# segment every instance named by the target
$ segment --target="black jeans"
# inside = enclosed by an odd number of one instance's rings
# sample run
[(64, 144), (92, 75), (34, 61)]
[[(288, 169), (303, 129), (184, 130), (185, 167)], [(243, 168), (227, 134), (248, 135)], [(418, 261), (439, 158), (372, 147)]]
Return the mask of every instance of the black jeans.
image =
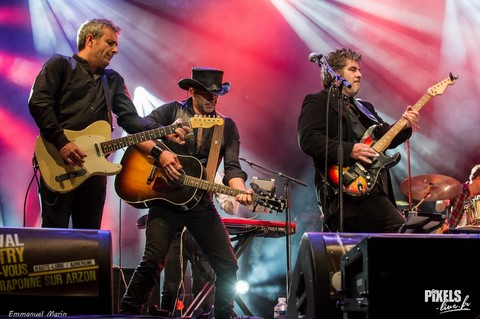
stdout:
[[(404, 223), (405, 219), (400, 212), (389, 199), (384, 191), (377, 185), (366, 198), (357, 199), (344, 196), (344, 206), (343, 232), (362, 233), (360, 232), (375, 233), (396, 233)], [(338, 231), (338, 219), (339, 215), (337, 201), (335, 197), (330, 208), (335, 207), (334, 213), (326, 222), (329, 231), (333, 232)]]
[(92, 176), (75, 189), (67, 193), (61, 194), (52, 191), (48, 189), (42, 179), (39, 189), (39, 193), (41, 201), (42, 219), (42, 227), (55, 228), (68, 228), (70, 216), (72, 220), (72, 228), (100, 229), (106, 195), (106, 185), (107, 181), (106, 176)]
[(233, 313), (233, 304), (235, 296), (236, 273), (238, 269), (238, 263), (231, 244), (229, 234), (211, 200), (202, 200), (196, 207), (191, 210), (183, 212), (177, 212), (165, 206), (150, 208), (146, 231), (146, 242), (143, 256), (132, 277), (121, 302), (120, 313), (140, 314), (144, 303), (148, 301), (157, 280), (166, 263), (166, 258), (171, 243), (179, 228), (185, 225), (203, 250), (216, 274), (215, 289), (215, 319), (230, 319)]
[[(187, 230), (183, 229), (178, 236), (175, 237), (169, 249), (166, 266), (164, 270), (164, 278), (162, 290), (161, 308), (170, 311), (175, 316), (180, 316), (183, 314), (175, 311), (176, 301), (181, 295), (186, 293), (182, 284), (184, 277), (188, 261), (190, 263), (192, 272), (192, 292), (194, 299), (207, 283), (214, 278), (215, 274), (210, 264), (203, 251), (193, 237)], [(208, 298), (206, 298), (202, 306), (203, 312), (208, 312), (214, 302), (212, 298), (213, 294), (209, 294)]]

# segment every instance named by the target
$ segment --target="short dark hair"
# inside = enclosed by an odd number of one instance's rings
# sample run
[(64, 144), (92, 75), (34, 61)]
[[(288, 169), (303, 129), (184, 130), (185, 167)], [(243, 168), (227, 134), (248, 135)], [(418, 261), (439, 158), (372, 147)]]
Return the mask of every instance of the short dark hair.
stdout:
[(469, 178), (470, 181), (472, 181), (476, 178), (480, 176), (480, 164), (478, 164), (474, 166), (471, 171)]
[(120, 34), (121, 28), (115, 25), (111, 20), (105, 19), (91, 19), (93, 20), (88, 20), (83, 23), (80, 27), (77, 33), (77, 47), (78, 51), (84, 49), (86, 41), (86, 35), (91, 34), (95, 39), (99, 39), (103, 34), (103, 30), (105, 27), (109, 28), (115, 32)]
[[(325, 56), (328, 63), (333, 70), (338, 73), (339, 71), (347, 65), (347, 60), (352, 60), (360, 63), (362, 56), (358, 52), (353, 50), (349, 48), (340, 48), (342, 49), (337, 49), (326, 54)], [(330, 87), (334, 81), (334, 80), (330, 73), (324, 68), (322, 70), (322, 80), (324, 88)]]

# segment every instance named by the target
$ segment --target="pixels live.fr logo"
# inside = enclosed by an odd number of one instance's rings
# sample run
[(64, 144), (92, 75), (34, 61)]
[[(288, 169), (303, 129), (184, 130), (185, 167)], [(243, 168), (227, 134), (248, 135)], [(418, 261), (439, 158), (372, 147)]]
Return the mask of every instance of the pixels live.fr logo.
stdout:
[(425, 290), (424, 300), (425, 302), (442, 303), (438, 308), (440, 314), (453, 312), (466, 311), (470, 311), (470, 301), (468, 303), (469, 295), (463, 296), (461, 290), (440, 290), (433, 289), (429, 290)]

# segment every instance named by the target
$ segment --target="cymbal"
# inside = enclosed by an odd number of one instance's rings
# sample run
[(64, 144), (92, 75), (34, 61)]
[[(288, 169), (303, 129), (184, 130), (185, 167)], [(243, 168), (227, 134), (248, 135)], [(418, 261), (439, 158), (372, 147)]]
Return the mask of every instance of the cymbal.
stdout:
[[(418, 200), (433, 201), (449, 199), (461, 193), (462, 189), (461, 183), (452, 177), (436, 174), (428, 174), (424, 175), (420, 175), (410, 178), (411, 188), (411, 195), (413, 199)], [(407, 178), (401, 183), (400, 188), (401, 192), (408, 197), (409, 189), (409, 179)]]

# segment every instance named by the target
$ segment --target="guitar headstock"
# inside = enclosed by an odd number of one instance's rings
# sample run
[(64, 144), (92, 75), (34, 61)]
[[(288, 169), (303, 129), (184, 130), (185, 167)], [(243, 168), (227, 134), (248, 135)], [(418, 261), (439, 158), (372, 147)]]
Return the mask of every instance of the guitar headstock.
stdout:
[(451, 72), (448, 77), (440, 82), (431, 87), (427, 90), (429, 95), (433, 96), (443, 94), (447, 87), (454, 84), (458, 78), (458, 76), (454, 76)]
[(210, 128), (217, 125), (219, 126), (224, 124), (224, 119), (220, 117), (214, 117), (200, 116), (191, 117), (189, 121), (191, 128)]
[(263, 191), (259, 189), (260, 190), (254, 190), (255, 192), (255, 196), (253, 196), (254, 201), (260, 205), (277, 212), (281, 212), (285, 210), (287, 203), (286, 199), (277, 198), (277, 196), (275, 195), (267, 194), (263, 192)]

